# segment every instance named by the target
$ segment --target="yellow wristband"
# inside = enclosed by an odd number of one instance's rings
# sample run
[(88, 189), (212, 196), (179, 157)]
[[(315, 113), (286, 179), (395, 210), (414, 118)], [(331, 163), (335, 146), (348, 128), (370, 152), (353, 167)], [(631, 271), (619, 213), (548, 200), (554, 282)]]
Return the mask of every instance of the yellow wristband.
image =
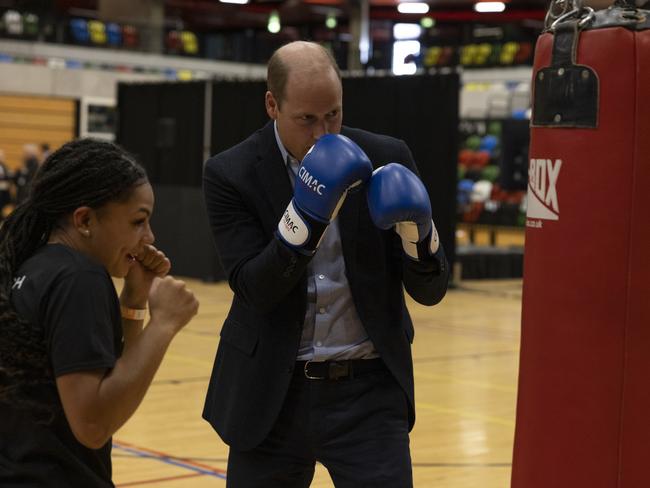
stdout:
[(124, 306), (120, 306), (122, 318), (130, 320), (144, 320), (146, 316), (146, 309), (137, 309), (129, 308)]

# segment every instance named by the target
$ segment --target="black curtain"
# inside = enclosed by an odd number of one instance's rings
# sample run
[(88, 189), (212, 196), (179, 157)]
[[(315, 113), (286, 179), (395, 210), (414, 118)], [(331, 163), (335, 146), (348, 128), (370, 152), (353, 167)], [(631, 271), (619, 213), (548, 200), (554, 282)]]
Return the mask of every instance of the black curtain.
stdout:
[(208, 281), (224, 280), (226, 277), (217, 255), (203, 199), (203, 193), (200, 187), (154, 184), (155, 201), (155, 209), (150, 222), (156, 238), (156, 245), (166, 253), (172, 263), (172, 275), (192, 277)]
[(146, 169), (151, 182), (155, 184), (168, 184), (200, 187), (202, 176), (204, 126), (205, 82), (191, 82), (187, 83), (118, 84), (118, 119), (117, 142), (132, 152)]
[(117, 142), (133, 153), (145, 168), (154, 189), (156, 201), (151, 223), (156, 239), (155, 244), (166, 253), (172, 262), (172, 274), (213, 281), (226, 279), (217, 257), (209, 227), (201, 190), (202, 180), (206, 81), (186, 83), (151, 83), (131, 84), (119, 83), (118, 88), (118, 121)]
[(459, 76), (455, 74), (368, 78), (349, 78), (344, 80), (344, 124), (403, 139), (411, 150), (432, 203), (433, 218), (449, 260), (453, 264), (455, 255), (456, 199), (457, 177)]
[(530, 141), (530, 126), (528, 120), (509, 119), (502, 122), (501, 137), (501, 149), (500, 172), (499, 182), (504, 190), (521, 191), (526, 191), (528, 183), (528, 167), (529, 163), (528, 152)]
[(215, 81), (212, 85), (212, 103), (211, 154), (216, 154), (229, 148), (244, 140), (256, 130), (260, 128), (269, 120), (265, 108), (266, 81)]
[(149, 177), (155, 172), (156, 152), (155, 142), (156, 132), (156, 124), (159, 102), (159, 84), (132, 84), (118, 83), (116, 142), (134, 154), (139, 162), (143, 165)]

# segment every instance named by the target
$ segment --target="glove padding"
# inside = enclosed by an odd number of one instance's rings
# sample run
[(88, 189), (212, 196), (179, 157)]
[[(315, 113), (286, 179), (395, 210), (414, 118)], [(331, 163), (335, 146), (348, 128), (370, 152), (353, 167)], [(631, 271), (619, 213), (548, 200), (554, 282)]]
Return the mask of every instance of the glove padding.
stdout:
[(298, 171), (295, 181), (294, 195), (278, 225), (277, 233), (281, 240), (299, 252), (310, 255), (315, 252), (329, 223), (336, 217), (349, 189), (368, 181), (372, 174), (372, 165), (367, 156), (359, 146), (347, 137), (337, 134), (328, 134), (321, 137), (312, 147), (304, 158)]
[(439, 247), (439, 240), (437, 231), (431, 217), (431, 207), (428, 194), (421, 180), (411, 171), (403, 165), (396, 163), (390, 163), (374, 171), (368, 187), (367, 197), (370, 215), (375, 225), (384, 230), (394, 228), (401, 238), (403, 248), (407, 255), (416, 260), (426, 259), (436, 253)]

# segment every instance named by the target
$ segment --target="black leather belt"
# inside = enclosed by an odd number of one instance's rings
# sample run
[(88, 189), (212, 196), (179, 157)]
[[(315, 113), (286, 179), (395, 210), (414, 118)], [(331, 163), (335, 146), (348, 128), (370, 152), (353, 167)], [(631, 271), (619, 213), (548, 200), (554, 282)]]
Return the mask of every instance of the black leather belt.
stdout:
[(352, 360), (310, 361), (297, 361), (295, 370), (296, 374), (303, 373), (305, 378), (312, 380), (332, 380), (351, 379), (366, 373), (385, 370), (385, 363), (379, 358), (365, 360), (360, 359)]

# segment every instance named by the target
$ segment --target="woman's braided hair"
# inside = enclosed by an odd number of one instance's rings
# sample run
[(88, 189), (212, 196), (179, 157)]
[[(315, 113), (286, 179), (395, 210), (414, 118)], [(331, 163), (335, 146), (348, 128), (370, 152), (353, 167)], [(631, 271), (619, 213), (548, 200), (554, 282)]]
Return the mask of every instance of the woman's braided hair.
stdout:
[(15, 408), (27, 409), (33, 412), (37, 418), (52, 418), (52, 405), (43, 405), (34, 400), (33, 392), (46, 388), (55, 388), (42, 330), (18, 316), (11, 302), (11, 292), (16, 271), (35, 251), (47, 242), (51, 233), (63, 219), (79, 207), (86, 206), (97, 209), (110, 202), (127, 199), (134, 188), (146, 182), (146, 173), (130, 154), (120, 147), (112, 143), (93, 139), (79, 139), (66, 144), (51, 154), (39, 169), (31, 184), (29, 197), (9, 215), (0, 228), (0, 402), (9, 403)]

